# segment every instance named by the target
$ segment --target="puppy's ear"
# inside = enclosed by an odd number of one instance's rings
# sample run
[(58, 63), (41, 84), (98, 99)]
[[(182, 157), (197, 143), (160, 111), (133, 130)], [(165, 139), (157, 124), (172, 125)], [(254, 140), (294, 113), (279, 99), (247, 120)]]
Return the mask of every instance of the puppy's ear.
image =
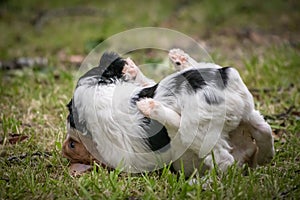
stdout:
[[(77, 86), (81, 81), (82, 80), (89, 77), (96, 77), (101, 78), (105, 77), (103, 75), (106, 70), (107, 72), (107, 68), (113, 64), (116, 60), (122, 60), (122, 59), (117, 53), (113, 52), (105, 52), (100, 59), (100, 61), (98, 67), (95, 67), (86, 72), (83, 76), (82, 75), (78, 81)], [(105, 78), (107, 78), (106, 76)], [(110, 76), (109, 78), (111, 78)]]
[(107, 68), (116, 60), (122, 58), (115, 52), (104, 52), (101, 58), (100, 57), (99, 67), (103, 68)]
[(127, 63), (126, 60), (125, 60), (116, 53), (115, 52), (112, 52), (108, 53), (104, 53), (100, 61), (100, 66), (98, 67), (105, 69), (102, 75), (102, 77), (107, 78), (105, 79), (117, 78), (121, 78), (123, 75), (123, 69), (126, 63)]

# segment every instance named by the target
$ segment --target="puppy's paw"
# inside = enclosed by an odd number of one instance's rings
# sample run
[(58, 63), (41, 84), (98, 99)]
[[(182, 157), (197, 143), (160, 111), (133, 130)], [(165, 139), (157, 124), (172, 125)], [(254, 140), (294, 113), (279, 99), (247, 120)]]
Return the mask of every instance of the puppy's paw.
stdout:
[(171, 62), (178, 71), (181, 70), (185, 69), (185, 68), (189, 67), (188, 60), (189, 59), (187, 54), (183, 51), (180, 49), (173, 49), (169, 51), (169, 55), (168, 55)]
[(140, 70), (139, 69), (135, 64), (130, 58), (127, 58), (126, 60), (127, 64), (124, 67), (122, 71), (123, 75), (124, 73), (125, 79), (126, 80), (134, 80), (137, 76), (139, 72), (140, 74)]
[(158, 104), (154, 99), (150, 98), (145, 98), (143, 99), (142, 99), (136, 103), (138, 108), (146, 117), (150, 117), (151, 115), (158, 106)]

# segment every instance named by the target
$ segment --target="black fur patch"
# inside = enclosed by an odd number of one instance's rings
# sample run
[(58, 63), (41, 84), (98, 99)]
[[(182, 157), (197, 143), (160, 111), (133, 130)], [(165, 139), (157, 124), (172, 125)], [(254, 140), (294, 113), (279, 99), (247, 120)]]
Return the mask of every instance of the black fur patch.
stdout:
[(162, 151), (167, 150), (163, 148), (165, 147), (170, 147), (168, 146), (170, 143), (170, 138), (168, 135), (167, 129), (160, 123), (158, 121), (148, 118), (145, 117), (143, 120), (143, 128), (147, 133), (149, 136), (150, 137), (146, 138), (145, 139), (149, 146), (152, 151)]
[(191, 89), (187, 91), (191, 91), (195, 92), (199, 89), (203, 89), (206, 86), (211, 84), (215, 84), (219, 89), (223, 89), (227, 86), (228, 78), (228, 71), (229, 67), (225, 67), (220, 69), (212, 68), (192, 69), (184, 72), (175, 77), (174, 78), (176, 90), (178, 90), (184, 86), (185, 86)]
[(132, 99), (132, 103), (135, 104), (136, 102), (137, 101), (143, 98), (153, 98), (155, 94), (156, 90), (158, 86), (158, 84), (154, 84), (156, 85), (150, 87), (144, 88), (134, 97)]
[(67, 106), (69, 110), (69, 116), (68, 114), (67, 120), (70, 124), (71, 127), (83, 133), (86, 131), (86, 126), (85, 121), (79, 122), (78, 115), (76, 108), (74, 106), (74, 101), (72, 98), (69, 103), (68, 102)]
[[(209, 83), (209, 81), (213, 81), (217, 86), (220, 89), (224, 89), (227, 87), (228, 79), (228, 71), (229, 67), (225, 67), (223, 68), (219, 68), (215, 73), (214, 77), (210, 77), (213, 79), (211, 80), (207, 80)], [(219, 94), (217, 94), (213, 93), (213, 90), (211, 90), (207, 89), (204, 93), (205, 101), (210, 105), (217, 105), (223, 102), (224, 101), (224, 97)]]
[(202, 89), (206, 84), (205, 80), (202, 78), (201, 73), (199, 70), (193, 69), (194, 70), (190, 70), (186, 71), (179, 75), (174, 78), (176, 90), (178, 91), (183, 85), (187, 85), (191, 90), (195, 92), (199, 89)]
[(119, 57), (111, 63), (105, 70), (102, 75), (103, 78), (108, 79), (114, 78), (118, 79), (122, 78), (123, 74), (122, 71), (124, 67), (127, 62), (120, 57)]
[[(143, 128), (147, 133), (149, 136), (148, 138), (144, 138), (152, 151), (164, 151), (164, 147), (169, 147), (170, 142), (170, 138), (168, 135), (167, 129), (160, 123), (158, 121), (145, 117), (144, 117), (141, 123)], [(137, 103), (135, 102), (143, 98), (153, 98), (155, 95), (156, 90), (158, 86), (158, 84), (153, 85), (155, 86), (145, 88), (140, 91), (133, 99), (132, 97), (132, 103), (135, 104)]]
[(68, 102), (67, 107), (69, 111), (69, 113), (67, 117), (67, 121), (69, 122), (71, 127), (75, 129), (76, 127), (75, 128), (75, 123), (72, 110), (73, 110), (72, 107), (72, 100), (74, 99), (71, 99), (69, 103)]
[(123, 76), (122, 70), (127, 62), (116, 53), (112, 52), (108, 53), (109, 52), (105, 52), (102, 56), (100, 60), (99, 66), (93, 68), (87, 72), (81, 77), (79, 78), (81, 79), (89, 77), (93, 77), (97, 79), (98, 80), (97, 84), (109, 84), (114, 83), (117, 79), (121, 79)]
[(156, 90), (158, 86), (158, 84), (153, 85), (155, 86), (148, 87), (141, 90), (138, 95), (139, 98), (147, 98), (145, 97), (149, 98), (153, 98), (155, 94)]
[(226, 87), (228, 82), (228, 77), (229, 79), (228, 74), (228, 69), (232, 68), (230, 67), (222, 67), (224, 68), (220, 68), (219, 71), (220, 74), (223, 82), (223, 86)]

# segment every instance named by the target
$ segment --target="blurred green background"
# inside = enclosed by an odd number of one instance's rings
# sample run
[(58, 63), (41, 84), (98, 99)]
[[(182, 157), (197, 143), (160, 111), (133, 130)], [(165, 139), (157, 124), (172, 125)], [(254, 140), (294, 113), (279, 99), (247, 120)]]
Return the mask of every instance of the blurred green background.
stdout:
[(135, 1), (131, 0), (123, 1), (86, 1), (82, 0), (66, 1), (54, 0), (50, 1), (28, 0), (21, 1), (15, 0), (0, 0), (0, 60), (24, 56), (46, 56), (54, 59), (57, 54), (62, 51), (67, 54), (86, 54), (97, 44), (114, 34), (134, 28), (150, 26), (170, 28), (188, 35), (200, 42), (204, 42), (214, 50), (218, 49), (224, 53), (228, 50), (233, 51), (244, 47), (255, 46), (275, 45), (285, 42), (299, 48), (300, 18), (300, 3), (296, 0), (272, 0), (262, 1), (258, 0), (248, 1), (233, 0), (229, 1), (207, 0), (194, 1), (184, 0), (149, 1)]

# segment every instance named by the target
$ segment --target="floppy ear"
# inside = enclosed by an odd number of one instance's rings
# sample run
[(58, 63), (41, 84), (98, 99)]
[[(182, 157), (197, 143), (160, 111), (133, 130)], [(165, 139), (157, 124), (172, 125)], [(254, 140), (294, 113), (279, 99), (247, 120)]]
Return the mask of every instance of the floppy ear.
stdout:
[(120, 58), (122, 58), (115, 52), (104, 52), (101, 58), (100, 57), (99, 67), (106, 68), (110, 66), (114, 61)]
[[(116, 53), (114, 52), (105, 52), (102, 56), (101, 58), (98, 66), (91, 69), (79, 78), (78, 82), (76, 87), (77, 87), (82, 84), (85, 84), (94, 85), (98, 83), (102, 80), (104, 82), (112, 78), (121, 78), (123, 74), (122, 72), (123, 68), (126, 63), (126, 61)], [(95, 80), (93, 81), (85, 82), (84, 80), (87, 78), (92, 78)]]
[(123, 59), (120, 57), (118, 58), (109, 65), (105, 70), (102, 75), (102, 77), (109, 79), (112, 78), (121, 78), (123, 75), (123, 69), (127, 62)]

